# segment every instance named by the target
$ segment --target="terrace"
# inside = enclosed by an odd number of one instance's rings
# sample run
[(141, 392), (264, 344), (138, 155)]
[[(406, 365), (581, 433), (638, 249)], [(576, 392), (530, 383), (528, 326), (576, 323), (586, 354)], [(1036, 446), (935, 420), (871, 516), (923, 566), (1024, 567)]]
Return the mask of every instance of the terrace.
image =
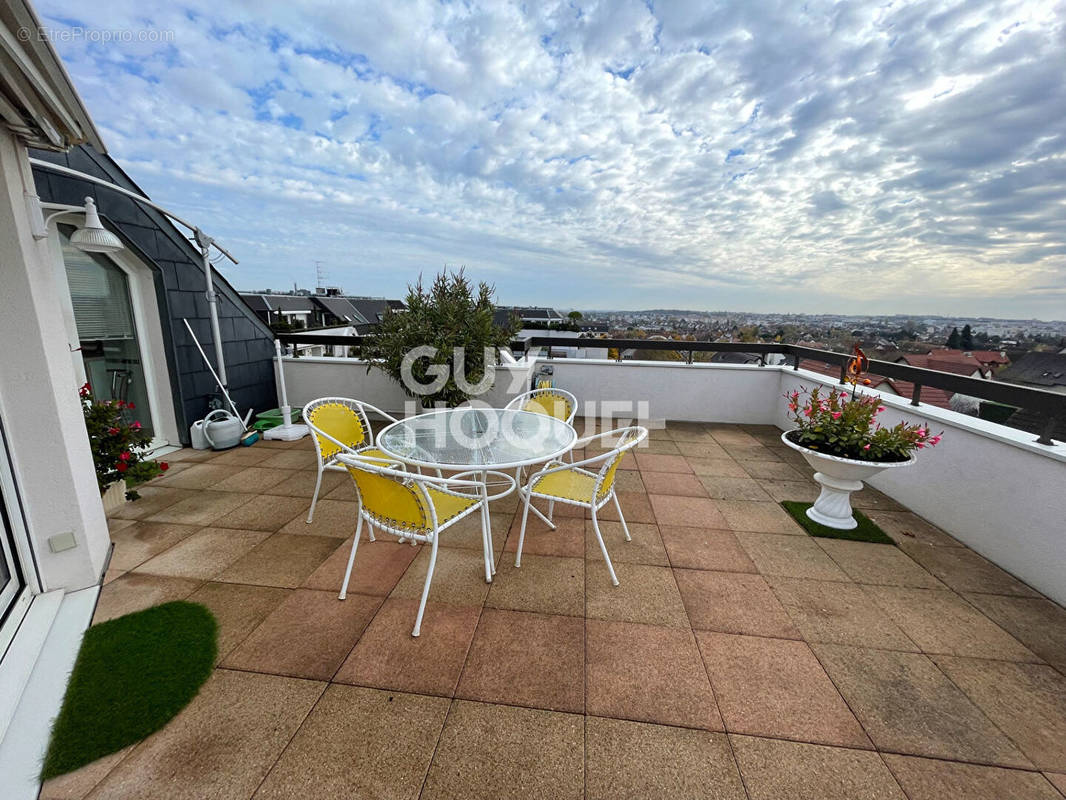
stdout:
[[(1056, 798), (1066, 791), (1066, 611), (932, 523), (874, 488), (854, 500), (899, 546), (809, 538), (775, 501), (814, 499), (809, 468), (781, 443), (777, 425), (670, 422), (623, 465), (618, 486), (634, 541), (625, 543), (615, 522), (604, 528), (622, 585), (612, 588), (585, 519), (560, 508), (558, 532), (532, 521), (521, 570), (513, 567), (518, 502), (513, 496), (491, 507), (495, 546), (502, 554), (494, 583), (484, 583), (476, 523), (445, 532), (422, 635), (408, 636), (427, 557), (420, 549), (391, 541), (362, 542), (347, 602), (336, 599), (356, 518), (350, 478), (330, 473), (312, 526), (303, 522), (314, 483), (314, 454), (309, 440), (221, 452), (184, 450), (171, 456), (172, 470), (109, 520), (115, 548), (95, 621), (183, 597), (207, 605), (221, 622), (217, 670), (190, 707), (148, 740), (45, 785), (42, 798), (496, 797), (937, 798)], [(723, 367), (716, 380), (762, 379), (770, 370)], [(301, 358), (305, 378), (326, 366)]]

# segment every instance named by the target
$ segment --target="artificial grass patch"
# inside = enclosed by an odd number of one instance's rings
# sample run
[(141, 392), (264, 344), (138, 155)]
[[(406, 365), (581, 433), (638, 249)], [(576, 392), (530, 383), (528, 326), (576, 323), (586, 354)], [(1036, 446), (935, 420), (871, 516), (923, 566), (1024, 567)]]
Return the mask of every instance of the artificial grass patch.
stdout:
[(795, 501), (781, 501), (782, 506), (811, 536), (895, 545), (895, 541), (885, 534), (876, 524), (860, 511), (853, 509), (853, 514), (858, 524), (856, 528), (851, 530), (839, 530), (822, 525), (809, 518), (804, 512), (814, 504)]
[(204, 605), (182, 601), (168, 603), (120, 617), (89, 628), (84, 637), (53, 733), (42, 771), (42, 780), (61, 775), (139, 741), (162, 727), (194, 698), (212, 671), (217, 651), (217, 621)]

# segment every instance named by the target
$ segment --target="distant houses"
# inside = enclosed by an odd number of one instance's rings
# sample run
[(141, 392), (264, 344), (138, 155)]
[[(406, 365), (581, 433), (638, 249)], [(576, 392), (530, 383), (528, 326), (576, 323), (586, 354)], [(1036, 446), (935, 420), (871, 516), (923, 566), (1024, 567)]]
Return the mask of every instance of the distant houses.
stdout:
[(383, 298), (344, 295), (338, 288), (319, 289), (315, 294), (304, 293), (284, 294), (269, 292), (242, 292), (241, 296), (249, 307), (265, 322), (273, 327), (289, 327), (295, 329), (306, 329), (339, 327), (352, 328), (355, 335), (367, 333), (379, 324), (387, 310), (402, 311), (406, 309), (402, 301)]

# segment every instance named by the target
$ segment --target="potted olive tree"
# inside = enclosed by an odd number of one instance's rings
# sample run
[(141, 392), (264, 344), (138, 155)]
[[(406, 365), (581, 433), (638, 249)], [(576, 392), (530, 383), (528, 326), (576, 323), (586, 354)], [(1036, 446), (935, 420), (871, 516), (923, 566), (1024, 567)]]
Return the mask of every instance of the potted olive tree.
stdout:
[(461, 268), (458, 272), (444, 271), (437, 275), (429, 289), (424, 288), (421, 277), (415, 285), (409, 286), (403, 311), (387, 311), (373, 339), (364, 348), (363, 355), (369, 360), (368, 371), (377, 365), (398, 382), (409, 396), (419, 398), (424, 408), (439, 405), (455, 407), (470, 399), (473, 386), (481, 384), (498, 361), (499, 349), (507, 345), (518, 329), (518, 319), (511, 318), (505, 327), (495, 323), (496, 307), (492, 301), (493, 287), (482, 281), (475, 290)]
[(885, 410), (878, 397), (860, 394), (855, 390), (860, 381), (868, 385), (870, 381), (861, 379), (867, 361), (859, 349), (848, 370), (851, 389), (831, 389), (827, 394), (819, 387), (785, 394), (790, 419), (795, 423), (795, 427), (783, 433), (781, 438), (786, 445), (800, 452), (811, 467), (816, 470), (814, 478), (821, 486), (820, 496), (806, 512), (809, 518), (830, 528), (849, 530), (857, 526), (850, 504), (850, 493), (863, 489), (863, 481), (884, 470), (909, 466), (916, 462), (915, 451), (934, 446), (942, 439), (941, 435), (932, 435), (926, 425), (901, 423), (891, 427), (884, 427), (876, 417)]

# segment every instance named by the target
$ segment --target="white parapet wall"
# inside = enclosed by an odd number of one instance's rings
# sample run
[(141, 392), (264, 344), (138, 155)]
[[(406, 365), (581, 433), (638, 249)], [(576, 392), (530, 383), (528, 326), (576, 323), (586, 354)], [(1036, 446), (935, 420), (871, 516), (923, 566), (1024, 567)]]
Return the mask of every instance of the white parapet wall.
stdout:
[[(402, 415), (412, 400), (398, 383), (380, 369), (360, 359), (328, 357), (321, 358), (303, 357), (285, 357), (284, 362), (285, 381), (291, 408), (301, 408), (310, 401), (321, 397), (338, 396), (356, 399), (370, 404), (393, 415)], [(522, 362), (497, 366), (493, 387), (476, 399), (493, 407), (501, 407), (518, 394), (528, 390), (534, 362)]]
[[(927, 424), (935, 434), (944, 431), (944, 439), (935, 447), (918, 451), (917, 463), (909, 468), (884, 471), (869, 483), (944, 530), (980, 554), (1058, 602), (1066, 605), (1066, 444), (1039, 445), (1032, 434), (925, 404), (913, 407), (906, 398), (880, 394), (885, 410), (880, 417), (883, 424), (892, 426), (901, 421)], [(780, 368), (780, 394), (804, 387), (837, 385), (830, 379), (812, 372)], [(784, 429), (791, 427), (783, 405), (778, 405), (773, 423)]]
[(755, 424), (770, 424), (779, 399), (779, 373), (776, 368), (745, 365), (689, 364), (657, 361), (614, 361), (583, 359), (540, 359), (538, 364), (552, 366), (554, 385), (574, 393), (581, 406), (578, 414), (593, 417), (632, 418), (642, 416), (640, 404), (644, 403), (647, 416), (654, 421), (671, 420)]

